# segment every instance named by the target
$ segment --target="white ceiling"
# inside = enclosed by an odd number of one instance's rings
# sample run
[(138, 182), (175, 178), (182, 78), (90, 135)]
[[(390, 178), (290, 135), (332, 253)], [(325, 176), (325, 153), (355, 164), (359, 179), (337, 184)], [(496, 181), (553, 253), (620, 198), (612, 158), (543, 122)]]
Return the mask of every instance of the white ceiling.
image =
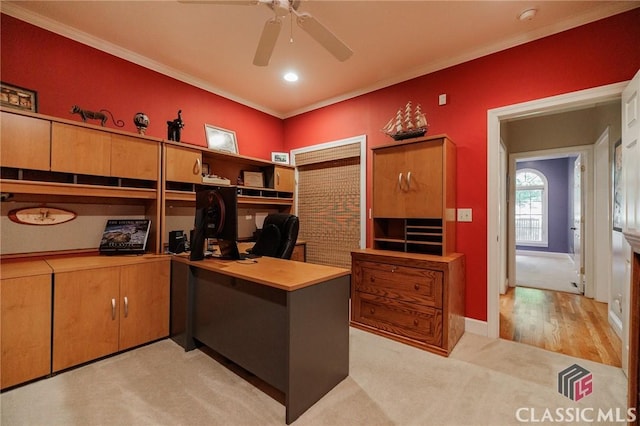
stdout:
[[(264, 23), (275, 13), (264, 5), (247, 6), (210, 4), (188, 4), (175, 1), (1, 1), (2, 12), (71, 38), (278, 117), (285, 118), (345, 99), (606, 17), (640, 6), (639, 1), (556, 1), (534, 0), (508, 1), (364, 1), (303, 0), (297, 11), (310, 13), (334, 33), (355, 52), (346, 62), (339, 62), (296, 25), (292, 28), (293, 44), (289, 41), (291, 30), (290, 19), (286, 20), (268, 67), (258, 67), (251, 64)], [(538, 12), (532, 21), (520, 21), (516, 18), (524, 9), (536, 7)], [(286, 83), (281, 76), (288, 70), (295, 70), (301, 77), (297, 83)]]

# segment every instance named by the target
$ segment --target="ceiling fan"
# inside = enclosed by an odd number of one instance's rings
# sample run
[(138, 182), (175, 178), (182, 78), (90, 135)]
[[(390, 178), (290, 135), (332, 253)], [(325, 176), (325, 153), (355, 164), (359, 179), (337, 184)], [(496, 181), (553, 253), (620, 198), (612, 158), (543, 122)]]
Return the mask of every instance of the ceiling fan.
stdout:
[(178, 0), (183, 3), (200, 4), (204, 3), (211, 4), (240, 5), (265, 5), (274, 11), (275, 16), (266, 21), (252, 63), (257, 66), (267, 66), (281, 30), (282, 22), (288, 15), (295, 16), (297, 24), (329, 52), (340, 61), (345, 61), (354, 54), (350, 48), (328, 29), (310, 14), (298, 11), (301, 0)]

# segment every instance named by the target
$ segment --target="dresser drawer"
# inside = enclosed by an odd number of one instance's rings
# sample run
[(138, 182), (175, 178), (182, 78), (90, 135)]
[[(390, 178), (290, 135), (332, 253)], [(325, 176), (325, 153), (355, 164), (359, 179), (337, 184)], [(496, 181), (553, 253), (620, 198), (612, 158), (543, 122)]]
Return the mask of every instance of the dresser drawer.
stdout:
[(366, 293), (356, 292), (354, 297), (352, 314), (353, 320), (391, 333), (418, 341), (438, 346), (442, 345), (442, 314), (440, 310), (428, 307), (411, 305), (382, 298)]
[(355, 280), (356, 284), (355, 290), (397, 301), (412, 303), (438, 308), (442, 308), (443, 273), (440, 271), (364, 261), (354, 265), (360, 279)]

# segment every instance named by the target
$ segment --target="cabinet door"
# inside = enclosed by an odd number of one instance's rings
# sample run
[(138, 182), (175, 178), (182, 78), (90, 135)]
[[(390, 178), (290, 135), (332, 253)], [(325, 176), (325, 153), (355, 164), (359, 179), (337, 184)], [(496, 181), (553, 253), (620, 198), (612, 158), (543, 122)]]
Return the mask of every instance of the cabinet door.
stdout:
[(404, 169), (405, 155), (403, 146), (382, 149), (374, 152), (373, 161), (373, 216), (383, 218), (405, 218), (405, 213), (404, 181), (406, 178), (406, 172)]
[(166, 181), (194, 183), (202, 183), (202, 155), (200, 151), (172, 146), (166, 146)]
[(0, 145), (0, 159), (2, 167), (9, 167), (39, 170), (49, 170), (50, 164), (50, 142), (51, 124), (49, 121), (5, 112), (1, 112), (2, 125), (0, 127), (0, 138), (2, 142)]
[(120, 342), (119, 349), (122, 350), (165, 337), (169, 335), (170, 268), (169, 259), (156, 262), (149, 262), (121, 267), (121, 287), (120, 296), (121, 300), (120, 325)]
[(442, 181), (443, 166), (442, 143), (439, 141), (410, 144), (381, 149), (374, 153), (373, 166), (373, 216), (379, 218), (438, 218), (443, 216), (443, 202)]
[(51, 171), (103, 176), (110, 176), (111, 140), (111, 134), (107, 132), (54, 122), (52, 126), (51, 147)]
[(287, 192), (294, 192), (295, 185), (294, 180), (294, 169), (276, 166), (274, 172), (275, 176), (274, 189), (278, 191)]
[(120, 267), (112, 267), (69, 272), (55, 273), (53, 333), (53, 372), (57, 371), (113, 353), (118, 350), (119, 316), (119, 285)]
[(111, 176), (136, 179), (155, 181), (159, 180), (159, 163), (160, 145), (154, 142), (121, 135), (113, 134), (111, 137)]
[(51, 340), (51, 274), (0, 280), (0, 313), (1, 329), (0, 340), (1, 356), (0, 360), (1, 378), (0, 388), (4, 388), (50, 374)]

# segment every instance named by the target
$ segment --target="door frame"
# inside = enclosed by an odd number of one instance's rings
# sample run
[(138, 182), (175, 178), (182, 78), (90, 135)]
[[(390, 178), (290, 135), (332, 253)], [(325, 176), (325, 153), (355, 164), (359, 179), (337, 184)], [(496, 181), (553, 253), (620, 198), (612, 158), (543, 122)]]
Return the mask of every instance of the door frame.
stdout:
[(499, 186), (500, 182), (500, 157), (499, 153), (500, 139), (500, 121), (508, 119), (541, 114), (556, 111), (582, 107), (599, 102), (613, 101), (621, 99), (622, 92), (627, 85), (628, 81), (579, 91), (487, 110), (487, 282), (487, 325), (486, 336), (499, 339), (500, 315), (500, 282), (504, 280), (500, 275), (500, 255), (503, 245), (507, 243), (506, 236), (502, 235), (499, 210), (500, 200)]

